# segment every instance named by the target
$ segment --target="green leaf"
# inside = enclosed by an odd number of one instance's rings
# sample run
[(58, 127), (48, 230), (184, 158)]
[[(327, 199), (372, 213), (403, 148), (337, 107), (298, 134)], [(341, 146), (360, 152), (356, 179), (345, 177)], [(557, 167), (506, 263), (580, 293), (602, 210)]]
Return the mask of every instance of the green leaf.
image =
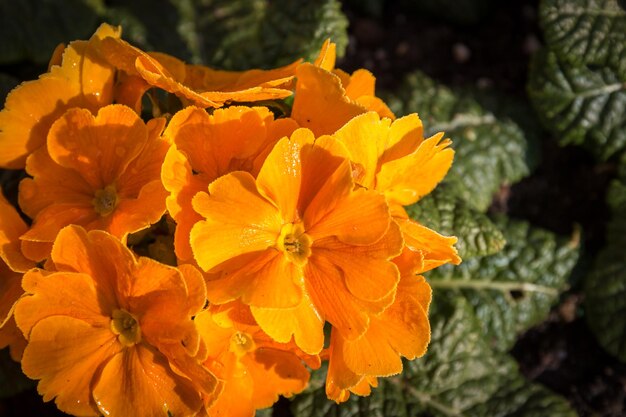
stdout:
[(480, 258), (467, 259), (459, 266), (444, 265), (426, 274), (435, 294), (440, 293), (448, 297), (462, 297), (468, 300), (480, 321), (487, 339), (495, 349), (504, 352), (511, 348), (520, 333), (545, 319), (551, 306), (557, 301), (560, 293), (566, 287), (568, 277), (578, 258), (578, 237), (571, 240), (559, 239), (550, 232), (529, 226), (526, 222), (499, 219), (507, 244), (503, 250), (493, 255)]
[(31, 388), (35, 386), (35, 381), (29, 379), (22, 373), (20, 364), (11, 359), (8, 348), (0, 350), (0, 398), (5, 398), (13, 396), (23, 391)]
[(611, 184), (608, 196), (608, 202), (612, 209), (612, 217), (607, 226), (607, 244), (595, 260), (593, 269), (586, 278), (585, 285), (585, 303), (587, 319), (590, 327), (603, 347), (622, 361), (626, 363), (626, 176), (624, 171), (621, 180), (617, 180)]
[(417, 71), (406, 78), (404, 85), (395, 96), (388, 99), (392, 110), (399, 115), (417, 112), (424, 123), (426, 134), (430, 135), (440, 131), (445, 131), (447, 136), (451, 138), (456, 152), (454, 164), (444, 181), (453, 184), (464, 200), (480, 211), (485, 211), (490, 204), (493, 196), (503, 184), (511, 184), (529, 174), (527, 142), (523, 132), (516, 123), (507, 118), (498, 119), (493, 113), (487, 111), (468, 94), (455, 93), (446, 87), (438, 84)]
[(494, 353), (482, 337), (479, 324), (468, 303), (461, 298), (450, 300), (436, 300), (431, 316), (432, 339), (428, 352), (423, 358), (407, 362), (401, 375), (387, 379), (379, 379), (379, 385), (368, 398), (352, 396), (346, 403), (338, 405), (326, 399), (323, 387), (311, 390), (296, 397), (291, 405), (295, 417), (410, 416), (458, 417), (512, 416), (536, 416), (567, 417), (576, 416), (563, 399), (536, 385), (528, 382), (521, 377), (512, 359), (504, 355)]
[(197, 61), (213, 66), (236, 70), (255, 68), (269, 68), (290, 63), (301, 57), (311, 59), (315, 57), (325, 39), (329, 38), (337, 44), (337, 51), (339, 56), (343, 55), (347, 42), (347, 20), (341, 11), (338, 0), (319, 0), (304, 2), (297, 2), (286, 0), (208, 0), (201, 3), (188, 0), (175, 0), (183, 17), (180, 29)]
[(47, 63), (50, 58), (55, 47), (60, 43), (78, 39), (87, 39), (93, 32), (97, 25), (98, 17), (96, 12), (87, 1), (79, 0), (0, 0), (0, 57), (0, 64), (12, 63), (24, 60), (30, 60), (37, 63)]
[(616, 0), (545, 0), (541, 2), (539, 12), (541, 25), (544, 31), (545, 38), (551, 50), (557, 53), (560, 57), (576, 64), (584, 64), (598, 66), (610, 66), (622, 75), (622, 80), (626, 75), (626, 12), (621, 8)]
[(528, 94), (544, 125), (558, 137), (561, 144), (583, 144), (600, 158), (606, 159), (626, 147), (626, 79), (618, 77), (617, 73), (611, 67), (592, 68), (582, 65), (576, 65), (560, 60), (555, 53), (545, 50), (536, 54), (531, 62)]
[(457, 237), (458, 241), (456, 245), (460, 257), (465, 260), (475, 257), (493, 254), (501, 250), (506, 242), (501, 232), (495, 224), (484, 214), (475, 210), (453, 193), (447, 184), (440, 184), (433, 192), (415, 204), (406, 208), (408, 215), (422, 224), (444, 235)]

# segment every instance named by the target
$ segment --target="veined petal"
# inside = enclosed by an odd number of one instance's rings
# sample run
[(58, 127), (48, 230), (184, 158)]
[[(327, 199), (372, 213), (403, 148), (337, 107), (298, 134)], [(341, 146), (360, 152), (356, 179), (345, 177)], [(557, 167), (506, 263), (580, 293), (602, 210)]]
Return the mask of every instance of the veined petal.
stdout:
[(310, 257), (305, 269), (306, 287), (315, 306), (321, 315), (348, 338), (356, 339), (366, 332), (369, 323), (370, 317), (367, 311), (350, 293), (345, 284), (342, 272), (326, 258), (314, 255)]
[(174, 373), (170, 368), (164, 356), (158, 352), (143, 344), (122, 350), (106, 363), (93, 389), (93, 397), (99, 409), (104, 415), (125, 416), (137, 415), (146, 416), (163, 416), (169, 413), (176, 416), (194, 415), (200, 408), (202, 404), (200, 395), (190, 381)]
[(348, 245), (335, 238), (323, 239), (315, 243), (314, 250), (318, 256), (323, 256), (342, 271), (346, 286), (352, 295), (364, 301), (379, 301), (395, 290), (400, 278), (397, 266), (389, 260), (399, 254), (402, 249), (403, 243), (402, 237), (398, 226), (392, 223), (387, 233), (374, 244), (360, 246)]
[(252, 401), (256, 409), (271, 407), (278, 399), (279, 395), (290, 397), (301, 392), (307, 385), (309, 378), (309, 373), (300, 359), (292, 352), (268, 348), (259, 348), (252, 355), (248, 355), (241, 360), (254, 381)]
[[(296, 73), (297, 80), (296, 87), (296, 95), (291, 116), (299, 125), (310, 129), (318, 136), (325, 134), (332, 134), (352, 118), (366, 111), (363, 107), (350, 101), (346, 95), (338, 76), (332, 73), (308, 63), (304, 63), (297, 68)], [(321, 90), (325, 94), (319, 94)]]
[(250, 174), (238, 171), (219, 178), (210, 184), (208, 193), (198, 193), (193, 200), (193, 206), (195, 210), (207, 219), (198, 223), (192, 228), (190, 238), (194, 256), (199, 265), (206, 271), (211, 269), (220, 263), (241, 254), (262, 250), (274, 246), (279, 235), (282, 222), (277, 209), (260, 195), (257, 190), (254, 179)]
[(66, 316), (53, 316), (43, 319), (34, 326), (22, 358), (22, 368), (25, 374), (31, 378), (41, 380), (38, 385), (38, 390), (43, 396), (44, 401), (49, 401), (56, 397), (56, 403), (59, 409), (65, 412), (77, 415), (90, 416), (98, 415), (96, 406), (91, 396), (90, 388), (95, 379), (95, 375), (99, 370), (121, 347), (108, 327), (95, 327), (81, 320)]
[(14, 312), (17, 324), (27, 338), (30, 338), (31, 329), (39, 322), (47, 317), (54, 316), (72, 317), (83, 321), (91, 326), (108, 329), (112, 306), (108, 304), (103, 306), (98, 295), (99, 288), (90, 276), (80, 273), (57, 272), (50, 274), (36, 268), (24, 274), (22, 285), (27, 295), (21, 298), (16, 305)]
[(34, 263), (26, 258), (22, 253), (19, 237), (27, 231), (28, 227), (22, 219), (15, 208), (7, 201), (0, 190), (0, 258), (12, 271), (24, 272), (34, 266)]
[(53, 124), (50, 130), (48, 142), (48, 150), (52, 159), (60, 165), (75, 170), (96, 190), (101, 189), (113, 183), (133, 160), (139, 155), (148, 140), (147, 129), (137, 114), (131, 108), (121, 105), (110, 105), (101, 109), (95, 118), (87, 109), (73, 109), (69, 110)]
[(292, 222), (297, 220), (296, 206), (300, 192), (301, 180), (301, 171), (300, 150), (302, 145), (296, 141), (291, 141), (287, 138), (284, 138), (276, 144), (271, 152), (266, 159), (257, 177), (257, 185), (260, 192), (268, 199), (276, 204), (283, 219), (288, 222)]
[(251, 311), (258, 324), (271, 338), (280, 343), (290, 343), (292, 336), (297, 346), (305, 352), (312, 355), (318, 354), (323, 347), (324, 341), (324, 334), (323, 329), (324, 323), (324, 319), (313, 304), (310, 297), (304, 290), (301, 302), (297, 306), (290, 308), (271, 308), (251, 307)]
[[(366, 245), (374, 243), (382, 237), (389, 227), (391, 219), (385, 197), (376, 192), (358, 188), (348, 196), (339, 201), (332, 211), (328, 212), (317, 224), (313, 224), (307, 231), (315, 240), (324, 237), (335, 236), (344, 243), (356, 245)], [(316, 200), (322, 199), (324, 195), (321, 191)], [(324, 190), (327, 194), (332, 193), (330, 189)], [(313, 212), (314, 203), (308, 209)], [(307, 221), (309, 212), (307, 211), (305, 222)]]
[(330, 39), (326, 39), (323, 44), (317, 58), (314, 62), (314, 65), (323, 69), (327, 71), (331, 71), (335, 68), (336, 54), (336, 44), (330, 41)]
[(347, 96), (353, 100), (354, 100), (361, 96), (375, 96), (375, 77), (371, 72), (365, 69), (359, 69), (351, 75), (349, 84), (345, 88)]
[(247, 253), (230, 259), (217, 267), (219, 271), (215, 278), (209, 278), (207, 282), (207, 292), (209, 300), (214, 303), (221, 304), (239, 298), (247, 305), (262, 307), (286, 308), (295, 306), (300, 302), (302, 295), (302, 272), (301, 268), (291, 263), (279, 251), (268, 249), (263, 251)]
[(374, 189), (379, 159), (383, 153), (386, 145), (390, 121), (389, 119), (381, 119), (375, 112), (368, 112), (354, 118), (348, 122), (336, 132), (333, 136), (342, 143), (347, 149), (350, 155), (350, 159), (355, 166), (355, 182), (364, 187), (370, 189)]
[(448, 140), (441, 140), (444, 134), (440, 133), (422, 142), (415, 152), (404, 157), (383, 164), (377, 176), (376, 189), (385, 194), (391, 203), (403, 205), (413, 204), (423, 196), (431, 192), (447, 173), (452, 163), (454, 152), (448, 145), (452, 142)]
[(53, 161), (44, 147), (31, 154), (26, 161), (26, 173), (37, 178), (36, 182), (33, 178), (26, 178), (21, 181), (19, 187), (18, 199), (20, 207), (25, 214), (34, 219), (42, 209), (55, 204), (74, 204), (78, 203), (85, 206), (91, 205), (94, 197), (94, 190), (86, 180), (74, 170), (62, 167)]
[(457, 237), (446, 237), (410, 219), (394, 217), (394, 221), (396, 221), (400, 227), (405, 241), (405, 245), (411, 250), (421, 252), (423, 256), (423, 269), (416, 273), (422, 273), (449, 262), (456, 265), (460, 264), (461, 260), (454, 245), (457, 241)]
[(382, 147), (383, 152), (380, 157), (379, 166), (383, 164), (406, 156), (414, 152), (421, 145), (424, 140), (423, 133), (423, 124), (417, 113), (413, 113), (394, 120), (390, 127), (387, 135)]

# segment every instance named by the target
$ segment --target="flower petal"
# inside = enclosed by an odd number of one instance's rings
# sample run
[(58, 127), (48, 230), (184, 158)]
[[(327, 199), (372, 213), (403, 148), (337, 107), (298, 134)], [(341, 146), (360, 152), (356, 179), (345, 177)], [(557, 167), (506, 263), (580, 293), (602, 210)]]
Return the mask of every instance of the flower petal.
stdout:
[(403, 243), (402, 237), (398, 226), (392, 223), (387, 233), (374, 244), (362, 246), (348, 245), (335, 238), (324, 239), (315, 243), (314, 250), (318, 256), (323, 256), (341, 270), (347, 287), (351, 294), (364, 301), (379, 301), (394, 291), (400, 279), (398, 269), (394, 263), (389, 260), (399, 254), (402, 249)]
[(165, 357), (147, 346), (141, 345), (126, 349), (114, 356), (104, 367), (93, 389), (93, 397), (103, 415), (126, 416), (136, 415), (145, 416), (164, 416), (169, 414), (177, 416), (193, 415), (200, 409), (202, 402), (199, 394), (190, 381), (175, 374), (170, 368)]
[(109, 328), (95, 327), (81, 320), (67, 316), (53, 316), (43, 319), (34, 326), (22, 359), (22, 369), (29, 378), (40, 379), (38, 390), (43, 396), (44, 401), (49, 401), (55, 397), (58, 408), (64, 412), (76, 415), (94, 416), (98, 415), (96, 405), (92, 399), (90, 390), (98, 370), (122, 347), (116, 342), (116, 337)]
[(24, 272), (34, 266), (34, 263), (26, 258), (22, 253), (19, 237), (27, 231), (28, 227), (22, 219), (15, 208), (7, 201), (0, 190), (0, 258), (12, 271)]
[(377, 176), (376, 188), (385, 194), (391, 203), (403, 205), (413, 204), (423, 196), (431, 192), (447, 173), (452, 163), (454, 151), (447, 146), (451, 143), (448, 139), (441, 141), (444, 134), (440, 133), (421, 143), (415, 152), (402, 158), (391, 161), (383, 164)]
[(92, 187), (94, 191), (114, 183), (132, 160), (137, 157), (148, 141), (148, 135), (146, 127), (139, 117), (131, 108), (121, 105), (110, 105), (100, 109), (96, 118), (86, 109), (70, 109), (51, 126), (48, 141), (48, 150), (52, 159), (60, 165), (77, 171)]
[(290, 308), (271, 308), (251, 307), (251, 311), (258, 324), (271, 338), (280, 343), (290, 343), (292, 336), (297, 346), (307, 353), (313, 355), (318, 354), (323, 347), (324, 341), (324, 334), (323, 330), (324, 322), (323, 318), (312, 303), (310, 296), (304, 291), (302, 299), (297, 306)]
[(287, 222), (292, 222), (297, 220), (296, 206), (300, 192), (301, 178), (301, 167), (300, 154), (301, 144), (296, 141), (291, 141), (287, 138), (284, 138), (276, 144), (271, 152), (266, 159), (257, 177), (257, 185), (260, 192), (268, 199), (276, 204), (279, 210), (281, 217)]
[(206, 271), (227, 260), (241, 254), (262, 250), (274, 246), (279, 235), (282, 222), (277, 209), (260, 195), (256, 188), (254, 178), (248, 173), (237, 171), (221, 177), (210, 184), (208, 193), (198, 193), (193, 200), (193, 208), (207, 219), (195, 224), (191, 231), (190, 238), (194, 256), (199, 265)]
[[(317, 136), (325, 134), (332, 134), (352, 118), (366, 111), (364, 107), (351, 102), (341, 84), (339, 77), (332, 73), (308, 63), (304, 63), (297, 68), (296, 73), (297, 80), (295, 98), (291, 116), (300, 126), (308, 128)], [(320, 91), (325, 92), (320, 95)]]
[(449, 263), (457, 265), (461, 262), (461, 260), (454, 245), (457, 241), (457, 237), (446, 237), (412, 220), (405, 218), (394, 217), (402, 231), (406, 247), (413, 251), (419, 251), (423, 256), (423, 269), (415, 272), (420, 273), (425, 272), (444, 264)]

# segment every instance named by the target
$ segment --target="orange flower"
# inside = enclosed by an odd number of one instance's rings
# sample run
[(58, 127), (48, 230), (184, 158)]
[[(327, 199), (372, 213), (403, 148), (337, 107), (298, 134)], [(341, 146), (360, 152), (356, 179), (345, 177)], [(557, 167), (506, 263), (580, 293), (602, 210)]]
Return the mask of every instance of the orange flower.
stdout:
[(375, 77), (371, 72), (365, 69), (359, 69), (350, 75), (340, 69), (335, 68), (336, 56), (336, 45), (328, 39), (324, 43), (317, 58), (314, 63), (314, 65), (331, 72), (339, 77), (347, 97), (354, 102), (361, 105), (371, 111), (375, 111), (382, 117), (386, 117), (394, 120), (395, 116), (384, 102), (384, 101), (375, 96)]
[[(185, 65), (182, 61), (165, 54), (144, 52), (117, 37), (103, 38), (100, 44), (101, 53), (110, 64), (123, 71), (134, 85), (125, 92), (128, 101), (135, 102), (149, 88), (153, 86), (174, 94), (183, 100), (183, 103), (203, 107), (220, 107), (229, 102), (250, 102), (285, 98), (293, 93), (290, 87), (298, 61), (286, 66), (271, 70), (253, 70), (238, 72), (221, 71), (198, 65)], [(142, 88), (134, 77), (141, 77), (145, 82)]]
[(27, 376), (39, 380), (38, 389), (46, 402), (56, 397), (56, 404), (62, 411), (76, 415), (149, 416), (172, 414), (178, 416), (193, 416), (202, 406), (200, 390), (209, 396), (216, 386), (216, 379), (200, 365), (201, 342), (192, 319), (205, 302), (202, 277), (195, 268), (186, 266), (177, 269), (160, 264), (148, 258), (137, 258), (117, 239), (102, 230), (88, 232), (77, 226), (68, 226), (59, 233), (51, 255), (54, 271), (32, 270), (24, 275), (23, 286), (27, 295), (18, 301), (15, 311), (16, 322), (28, 341), (22, 360), (22, 369)]
[(211, 116), (202, 108), (187, 107), (173, 116), (163, 135), (169, 141), (174, 144), (166, 156), (162, 172), (163, 185), (171, 193), (167, 200), (168, 211), (177, 223), (175, 235), (175, 249), (177, 257), (184, 261), (194, 261), (189, 241), (189, 234), (193, 225), (203, 218), (193, 210), (191, 202), (195, 194), (201, 191), (206, 191), (209, 184), (218, 177), (236, 170), (248, 171), (256, 176), (265, 158), (274, 145), (281, 137), (289, 135), (298, 127), (292, 119), (274, 119), (273, 114), (265, 107), (232, 107), (216, 110)]
[(160, 181), (160, 169), (169, 144), (159, 137), (165, 122), (161, 119), (153, 119), (146, 126), (133, 110), (123, 105), (110, 105), (101, 109), (95, 117), (86, 109), (71, 109), (56, 121), (49, 131), (47, 151), (44, 147), (28, 157), (26, 170), (34, 178), (23, 180), (20, 185), (19, 202), (24, 212), (34, 219), (33, 227), (21, 237), (24, 242), (23, 248), (28, 256), (36, 260), (47, 257), (52, 243), (60, 229), (69, 224), (79, 224), (90, 230), (96, 229), (105, 230), (122, 239), (128, 234), (142, 229), (159, 220), (165, 210), (166, 193)]
[(209, 348), (206, 365), (220, 380), (221, 390), (215, 402), (209, 405), (206, 410), (208, 416), (253, 417), (256, 409), (269, 407), (277, 401), (279, 395), (290, 396), (300, 392), (307, 386), (309, 374), (301, 358), (305, 359), (309, 365), (315, 368), (319, 367), (319, 357), (302, 354), (293, 344), (276, 343), (259, 328), (251, 315), (248, 307), (236, 302), (220, 306), (212, 306), (196, 316), (195, 320), (203, 340)]
[(25, 258), (21, 252), (19, 238), (28, 228), (15, 209), (4, 197), (0, 191), (0, 349), (10, 345), (11, 355), (14, 360), (19, 361), (25, 344), (24, 337), (17, 328), (13, 316), (13, 309), (15, 303), (23, 293), (21, 286), (22, 273), (35, 266), (35, 263)]
[(206, 219), (195, 224), (191, 231), (191, 245), (196, 260), (203, 269), (210, 272), (207, 288), (210, 302), (221, 304), (240, 298), (251, 310), (260, 327), (277, 342), (286, 343), (293, 337), (300, 348), (310, 354), (317, 354), (323, 346), (323, 324), (326, 319), (351, 341), (366, 332), (371, 314), (380, 312), (392, 303), (399, 278), (397, 267), (389, 260), (399, 254), (403, 243), (399, 230), (391, 220), (388, 207), (383, 196), (376, 192), (363, 189), (355, 190), (349, 161), (331, 154), (329, 150), (342, 145), (328, 137), (314, 140), (312, 132), (306, 129), (298, 129), (290, 138), (280, 139), (263, 164), (256, 180), (248, 173), (239, 171), (220, 177), (209, 185), (209, 193), (198, 193), (193, 200), (193, 208)]
[(327, 40), (324, 44), (314, 64), (304, 63), (297, 67), (296, 74), (296, 92), (291, 117), (298, 122), (300, 126), (309, 128), (317, 135), (332, 134), (354, 117), (369, 110), (375, 111), (382, 117), (394, 119), (394, 115), (384, 102), (375, 96), (375, 77), (367, 70), (361, 69), (350, 75), (339, 69), (334, 69), (336, 56), (335, 51), (335, 44)]
[(98, 56), (94, 48), (94, 43), (99, 39), (106, 36), (119, 36), (119, 30), (107, 25), (102, 25), (89, 41), (74, 41), (64, 51), (61, 66), (52, 65), (49, 72), (43, 75), (37, 80), (22, 83), (7, 96), (4, 109), (0, 113), (0, 167), (14, 169), (23, 169), (28, 155), (45, 145), (48, 132), (54, 121), (68, 109), (74, 107), (82, 107), (94, 113), (101, 107), (113, 102), (113, 83), (115, 70)]
[(400, 373), (403, 369), (401, 356), (411, 360), (423, 355), (430, 340), (430, 327), (428, 319), (428, 311), (431, 300), (431, 289), (422, 276), (414, 275), (423, 269), (420, 260), (410, 254), (405, 250), (402, 255), (394, 260), (401, 273), (401, 279), (398, 285), (397, 295), (392, 305), (382, 313), (371, 318), (370, 325), (363, 336), (355, 340), (348, 340), (338, 332), (332, 331), (329, 352), (330, 358), (326, 384), (326, 391), (329, 398), (339, 402), (347, 401), (351, 391), (358, 395), (369, 395), (370, 386), (376, 386), (376, 377), (385, 377)]
[(380, 117), (376, 112), (368, 112), (351, 120), (338, 130), (333, 136), (345, 146), (349, 153), (355, 182), (360, 186), (377, 191), (384, 194), (390, 206), (393, 217), (402, 230), (406, 245), (414, 251), (420, 251), (430, 269), (448, 262), (458, 264), (461, 260), (453, 246), (457, 239), (453, 237), (445, 237), (410, 219), (402, 206), (412, 204), (432, 191), (444, 177), (452, 163), (454, 152), (449, 146), (452, 141), (443, 138), (443, 132), (424, 140), (422, 122), (415, 113), (393, 121)]

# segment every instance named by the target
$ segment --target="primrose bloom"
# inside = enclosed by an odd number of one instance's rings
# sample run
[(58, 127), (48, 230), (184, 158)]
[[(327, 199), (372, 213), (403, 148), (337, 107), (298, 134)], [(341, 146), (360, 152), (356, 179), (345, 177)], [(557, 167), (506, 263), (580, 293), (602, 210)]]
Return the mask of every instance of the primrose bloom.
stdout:
[(403, 368), (401, 356), (411, 360), (424, 355), (430, 340), (430, 325), (428, 319), (428, 311), (431, 300), (431, 288), (424, 278), (418, 274), (424, 271), (424, 264), (419, 257), (412, 256), (409, 249), (405, 249), (402, 255), (393, 260), (399, 269), (401, 276), (395, 300), (387, 309), (371, 318), (369, 327), (363, 336), (355, 340), (349, 340), (333, 329), (329, 348), (327, 353), (329, 357), (329, 365), (326, 383), (326, 391), (328, 398), (338, 402), (347, 401), (351, 392), (360, 395), (369, 395), (371, 386), (377, 386), (377, 377), (385, 377), (400, 373)]
[(291, 116), (302, 127), (306, 127), (312, 130), (315, 135), (332, 134), (357, 115), (370, 111), (376, 111), (380, 116), (393, 120), (395, 116), (383, 101), (375, 95), (375, 77), (367, 70), (361, 69), (350, 75), (341, 70), (334, 68), (336, 59), (335, 44), (327, 40), (324, 44), (315, 62), (302, 64), (297, 67), (296, 74), (297, 79), (295, 93), (295, 97)]
[(194, 224), (204, 218), (192, 208), (192, 199), (198, 192), (206, 191), (210, 183), (219, 177), (233, 171), (247, 171), (256, 177), (267, 155), (275, 144), (281, 137), (290, 135), (298, 126), (292, 119), (274, 119), (274, 115), (265, 107), (244, 107), (236, 106), (216, 110), (210, 115), (203, 109), (190, 106), (180, 111), (173, 116), (163, 134), (164, 138), (173, 144), (164, 161), (161, 175), (164, 186), (170, 194), (167, 199), (167, 208), (169, 213), (177, 223), (175, 234), (175, 249), (177, 257), (184, 262), (194, 261), (189, 239), (190, 231)]
[(104, 231), (86, 231), (78, 226), (69, 226), (59, 233), (52, 252), (52, 270), (33, 269), (24, 275), (23, 284), (26, 295), (18, 301), (15, 311), (16, 322), (28, 341), (22, 360), (22, 369), (28, 377), (40, 380), (37, 388), (47, 402), (56, 397), (56, 405), (64, 412), (85, 416), (107, 415), (126, 416), (194, 415), (202, 406), (201, 393), (210, 397), (217, 381), (200, 363), (204, 350), (192, 318), (205, 303), (202, 276), (192, 267), (171, 268), (147, 258), (137, 258), (114, 237)]
[(323, 346), (323, 325), (327, 320), (348, 339), (353, 340), (363, 335), (369, 324), (370, 315), (383, 311), (394, 299), (400, 272), (390, 259), (400, 254), (403, 244), (399, 228), (393, 223), (384, 196), (374, 191), (355, 189), (349, 160), (332, 155), (331, 149), (342, 146), (330, 137), (315, 139), (308, 129), (298, 129), (290, 138), (280, 139), (266, 159), (256, 179), (249, 173), (238, 171), (222, 176), (210, 184), (208, 193), (198, 193), (193, 200), (193, 208), (206, 219), (195, 224), (191, 231), (191, 245), (196, 261), (209, 275), (207, 289), (210, 302), (221, 304), (237, 299), (250, 306), (253, 315), (260, 327), (277, 342), (287, 343), (293, 336), (298, 347), (310, 354), (317, 354)]
[(70, 108), (80, 107), (95, 113), (100, 108), (113, 102), (115, 69), (104, 61), (97, 53), (95, 43), (102, 37), (119, 37), (119, 30), (107, 25), (102, 25), (89, 41), (73, 41), (62, 51), (62, 60), (57, 61), (53, 58), (50, 70), (37, 80), (24, 82), (7, 95), (4, 109), (0, 113), (0, 167), (15, 169), (24, 168), (27, 156), (41, 147), (45, 147), (47, 134), (54, 121)]
[(121, 105), (110, 105), (101, 109), (95, 117), (86, 109), (70, 109), (52, 125), (48, 137), (47, 148), (43, 148), (30, 155), (27, 161), (26, 171), (34, 178), (27, 178), (20, 183), (19, 203), (24, 212), (34, 219), (32, 228), (21, 237), (25, 254), (36, 261), (46, 258), (57, 233), (66, 225), (73, 224), (81, 225), (89, 230), (105, 230), (121, 239), (158, 221), (164, 212), (166, 193), (160, 181), (161, 164), (170, 145), (160, 138), (164, 120), (154, 118), (146, 125), (132, 109)]
[(300, 60), (280, 68), (269, 70), (252, 70), (236, 72), (216, 70), (202, 65), (188, 65), (174, 57), (161, 53), (147, 53), (115, 36), (99, 39), (99, 49), (102, 56), (112, 65), (123, 72), (124, 76), (117, 90), (123, 103), (133, 107), (140, 106), (140, 98), (150, 87), (157, 87), (175, 95), (181, 99), (185, 105), (193, 105), (201, 107), (221, 107), (230, 102), (251, 102), (265, 100), (281, 99), (291, 95), (291, 83)]
[(25, 339), (17, 327), (13, 315), (14, 305), (23, 293), (21, 285), (22, 273), (35, 266), (34, 262), (25, 258), (21, 251), (19, 238), (28, 228), (15, 209), (4, 197), (0, 191), (0, 349), (10, 345), (11, 357), (16, 361), (20, 359), (25, 345)]
[(277, 401), (279, 395), (290, 396), (300, 392), (307, 386), (309, 374), (304, 361), (312, 368), (320, 367), (319, 357), (304, 354), (292, 344), (277, 343), (261, 330), (250, 313), (249, 307), (237, 302), (232, 302), (221, 306), (213, 305), (197, 315), (195, 319), (200, 334), (208, 349), (206, 365), (220, 381), (219, 394), (214, 402), (206, 407), (206, 413), (210, 416), (249, 417), (254, 416), (255, 410), (269, 407)]

